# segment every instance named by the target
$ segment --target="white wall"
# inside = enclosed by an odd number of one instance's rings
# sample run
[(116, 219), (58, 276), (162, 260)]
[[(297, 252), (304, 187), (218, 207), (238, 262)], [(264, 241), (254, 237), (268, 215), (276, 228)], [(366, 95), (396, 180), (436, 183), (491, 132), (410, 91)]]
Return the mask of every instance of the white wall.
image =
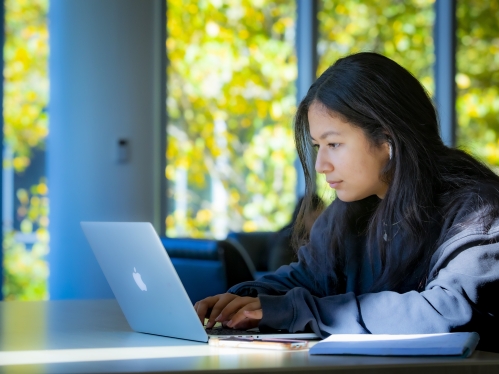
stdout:
[[(161, 99), (161, 55), (163, 19), (161, 0), (50, 0), (50, 133), (48, 139), (48, 179), (50, 195), (50, 219), (51, 251), (49, 256), (50, 274), (49, 283), (51, 299), (112, 297), (112, 293), (83, 235), (79, 222), (85, 220), (114, 221), (149, 221), (159, 228), (159, 192), (161, 173), (159, 161), (161, 156), (160, 143), (161, 112), (164, 104)], [(127, 164), (116, 163), (116, 141), (122, 137), (130, 139), (131, 157)]]

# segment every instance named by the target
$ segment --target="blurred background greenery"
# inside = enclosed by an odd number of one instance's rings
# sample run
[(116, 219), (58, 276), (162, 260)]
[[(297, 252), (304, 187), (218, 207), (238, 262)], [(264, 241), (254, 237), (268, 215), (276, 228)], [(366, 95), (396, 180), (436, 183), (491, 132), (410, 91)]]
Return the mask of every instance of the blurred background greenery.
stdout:
[[(277, 230), (289, 221), (296, 199), (295, 151), (293, 143), (292, 120), (296, 105), (295, 81), (297, 76), (295, 45), (296, 4), (294, 0), (167, 0), (167, 101), (168, 121), (165, 177), (168, 181), (168, 213), (166, 219), (167, 236), (180, 236), (224, 238), (229, 231)], [(47, 298), (48, 267), (45, 257), (49, 249), (48, 190), (43, 167), (45, 141), (48, 135), (47, 103), (49, 82), (47, 73), (48, 45), (48, 0), (5, 0), (4, 93), (4, 207), (3, 218), (4, 240), (4, 296), (6, 300)], [(431, 95), (434, 91), (433, 72), (434, 55), (433, 28), (435, 17), (433, 0), (320, 0), (318, 14), (319, 36), (317, 48), (319, 60), (318, 75), (339, 57), (358, 51), (377, 51), (397, 61), (419, 78)], [(499, 170), (499, 0), (457, 1), (457, 144)], [(325, 193), (323, 178), (318, 178), (321, 191)]]
[(3, 162), (3, 295), (5, 300), (35, 300), (48, 298), (47, 283), (49, 269), (45, 257), (49, 250), (48, 215), (49, 204), (44, 159), (45, 141), (48, 135), (48, 117), (47, 112), (49, 81), (48, 76), (48, 0), (5, 0), (5, 42), (3, 52), (4, 63), (3, 102), (4, 135)]
[(297, 74), (294, 40), (296, 6), (293, 0), (242, 0), (238, 1), (172, 0), (167, 2), (167, 52), (169, 63), (167, 75), (168, 89), (167, 97), (168, 125), (167, 167), (169, 210), (166, 220), (167, 236), (180, 236), (224, 238), (229, 230), (238, 231), (275, 230), (287, 223), (294, 207), (296, 174), (293, 164), (295, 156), (291, 120), (296, 104), (295, 82)]
[(499, 28), (499, 0), (473, 0), (471, 1), (457, 1), (457, 54), (456, 58), (457, 66), (456, 82), (457, 88), (457, 119), (458, 123), (457, 144), (483, 160), (499, 172)]

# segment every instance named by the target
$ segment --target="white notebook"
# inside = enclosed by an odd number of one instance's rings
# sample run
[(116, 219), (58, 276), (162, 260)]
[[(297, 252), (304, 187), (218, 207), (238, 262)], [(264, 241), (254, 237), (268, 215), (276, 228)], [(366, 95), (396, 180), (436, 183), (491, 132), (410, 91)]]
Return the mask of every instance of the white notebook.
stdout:
[(468, 357), (472, 354), (478, 343), (479, 339), (479, 335), (475, 332), (458, 332), (454, 333), (425, 334), (395, 335), (357, 334), (342, 334), (332, 335), (316, 344), (309, 350), (309, 354), (363, 355), (396, 356), (457, 356)]

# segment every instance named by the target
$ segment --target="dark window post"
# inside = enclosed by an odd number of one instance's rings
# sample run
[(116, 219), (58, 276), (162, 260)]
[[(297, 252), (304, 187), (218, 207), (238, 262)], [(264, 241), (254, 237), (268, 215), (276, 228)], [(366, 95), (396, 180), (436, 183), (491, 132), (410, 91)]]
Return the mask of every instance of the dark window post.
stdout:
[[(0, 45), (2, 49), (2, 53), (0, 59), (0, 68), (2, 80), (2, 90), (0, 90), (0, 113), (3, 113), (3, 78), (4, 64), (3, 53), (4, 47), (5, 25), (5, 5), (3, 0), (0, 4)], [(0, 250), (0, 300), (3, 300), (3, 283), (4, 279), (3, 266), (3, 250)], [(3, 138), (4, 134), (3, 125), (3, 114), (0, 119), (0, 138), (2, 161), (3, 165), (3, 151), (4, 148), (3, 143), (4, 139)], [(3, 166), (2, 167), (2, 171), (0, 174), (0, 212), (3, 212)], [(2, 249), (3, 247), (3, 221), (2, 223), (2, 227), (0, 230), (0, 243)]]
[(455, 83), (456, 67), (456, 2), (453, 0), (436, 0), (435, 7), (435, 14), (436, 16), (434, 30), (435, 60), (435, 100), (439, 114), (440, 124), (440, 130), (443, 141), (447, 146), (455, 147), (456, 139), (456, 87)]
[(163, 0), (161, 9), (162, 15), (162, 27), (163, 33), (161, 38), (162, 42), (161, 51), (162, 60), (161, 69), (162, 90), (161, 93), (163, 105), (161, 107), (161, 127), (160, 131), (161, 143), (161, 154), (157, 156), (161, 157), (160, 165), (161, 169), (160, 176), (160, 196), (159, 200), (160, 206), (160, 215), (159, 236), (166, 236), (166, 219), (168, 212), (168, 199), (167, 195), (168, 187), (168, 181), (165, 175), (165, 172), (167, 164), (166, 154), (167, 146), (167, 118), (168, 118), (166, 102), (167, 90), (167, 66), (168, 62), (166, 46), (167, 34), (167, 0)]
[[(296, 40), (297, 62), (298, 77), (297, 80), (297, 104), (303, 99), (312, 83), (315, 81), (318, 61), (317, 51), (318, 29), (317, 15), (318, 7), (318, 0), (297, 0)], [(296, 188), (297, 198), (303, 196), (305, 192), (305, 185), (303, 171), (299, 161), (297, 158), (295, 165), (297, 172), (297, 184)]]

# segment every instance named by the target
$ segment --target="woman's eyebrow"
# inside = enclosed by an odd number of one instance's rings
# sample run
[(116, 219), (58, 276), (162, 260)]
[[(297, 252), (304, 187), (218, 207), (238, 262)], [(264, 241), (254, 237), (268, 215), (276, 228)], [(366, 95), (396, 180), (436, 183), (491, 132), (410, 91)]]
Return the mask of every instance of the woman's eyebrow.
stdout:
[[(331, 135), (342, 135), (339, 132), (332, 130), (324, 132), (319, 138), (322, 139), (324, 139)], [(311, 139), (315, 141), (315, 140), (312, 136)]]

